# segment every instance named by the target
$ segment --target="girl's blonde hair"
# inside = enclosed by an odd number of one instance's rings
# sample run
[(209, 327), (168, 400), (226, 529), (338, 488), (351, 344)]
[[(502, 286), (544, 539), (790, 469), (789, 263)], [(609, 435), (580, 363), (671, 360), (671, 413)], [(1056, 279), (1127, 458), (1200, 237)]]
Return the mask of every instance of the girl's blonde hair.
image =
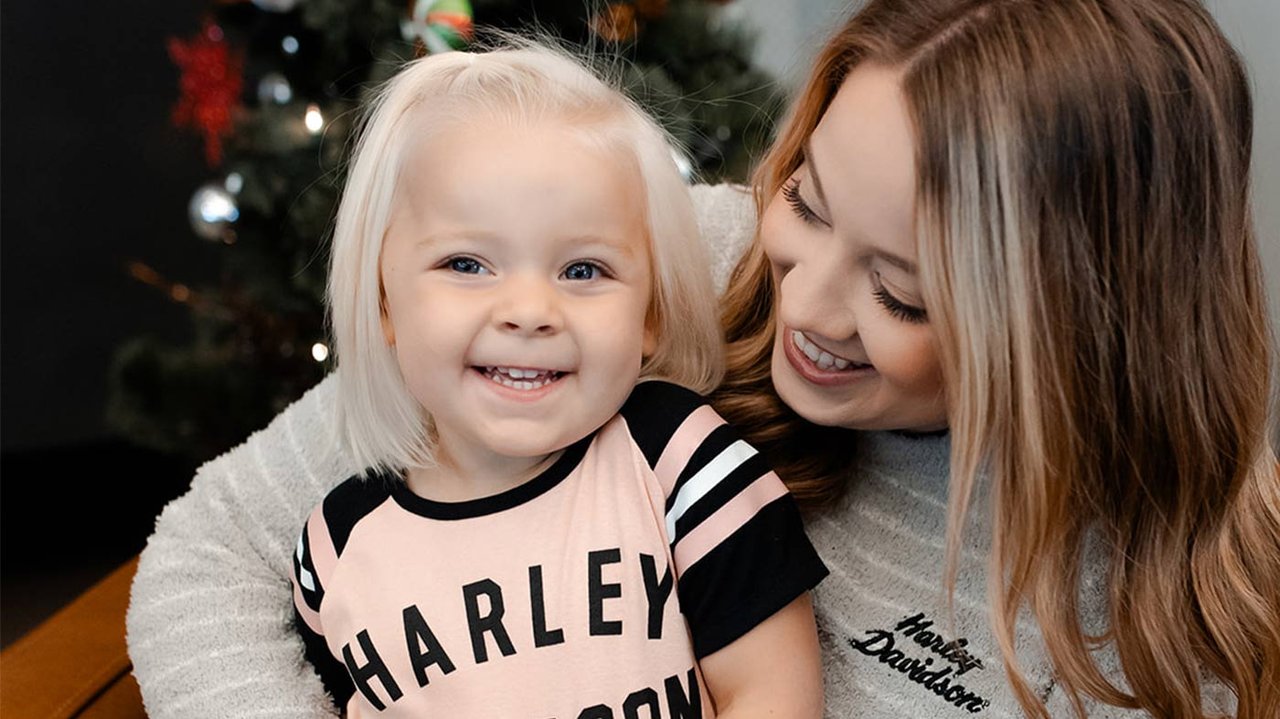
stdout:
[(657, 348), (642, 364), (641, 379), (662, 378), (705, 394), (718, 384), (723, 372), (723, 343), (716, 315), (716, 298), (688, 190), (676, 167), (668, 135), (635, 104), (564, 51), (536, 42), (506, 38), (502, 47), (479, 53), (452, 52), (413, 60), (380, 88), (367, 108), (336, 219), (327, 300), (333, 345), (341, 375), (337, 404), (338, 431), (358, 465), (371, 471), (430, 465), (434, 461), (429, 417), (409, 392), (382, 329), (383, 299), (379, 266), (382, 245), (390, 219), (409, 136), (478, 121), (497, 121), (523, 126), (556, 122), (592, 147), (614, 155), (638, 177), (646, 222), (653, 281), (648, 322), (656, 328)]
[[(802, 147), (851, 68), (864, 61), (898, 67), (916, 141), (916, 230), (926, 308), (940, 340), (953, 440), (947, 587), (953, 588), (960, 529), (976, 481), (993, 483), (992, 621), (1014, 692), (1028, 715), (1046, 717), (1046, 708), (1021, 674), (1014, 649), (1015, 618), (1024, 604), (1034, 613), (1061, 684), (1081, 715), (1083, 695), (1164, 717), (1202, 717), (1201, 688), (1205, 673), (1223, 680), (1237, 694), (1239, 718), (1263, 719), (1280, 708), (1280, 480), (1267, 434), (1272, 346), (1249, 204), (1251, 101), (1241, 62), (1203, 7), (1192, 0), (872, 0), (828, 42), (788, 122), (756, 177), (760, 207), (802, 163)], [(844, 443), (826, 441), (782, 406), (768, 382), (775, 289), (758, 242), (735, 271), (727, 297), (728, 377), (719, 406), (783, 459), (780, 474), (800, 471), (797, 491), (812, 501), (825, 502), (845, 480), (836, 467)], [(1106, 541), (1109, 630), (1099, 638), (1082, 630), (1078, 602), (1083, 542), (1094, 531)], [(1090, 650), (1107, 641), (1119, 652), (1125, 685), (1100, 671)], [(822, 455), (795, 462), (794, 447)]]

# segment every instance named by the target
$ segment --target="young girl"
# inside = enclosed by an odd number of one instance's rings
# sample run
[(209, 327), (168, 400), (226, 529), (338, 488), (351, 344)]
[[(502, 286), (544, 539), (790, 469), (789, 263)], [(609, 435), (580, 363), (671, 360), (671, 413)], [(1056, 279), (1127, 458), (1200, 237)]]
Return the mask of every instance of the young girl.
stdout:
[(817, 715), (822, 705), (818, 647), (806, 592), (826, 573), (780, 480), (695, 393), (716, 386), (722, 365), (714, 297), (688, 197), (661, 131), (632, 104), (573, 61), (548, 49), (530, 48), (428, 57), (408, 65), (377, 96), (357, 150), (336, 223), (328, 298), (338, 360), (345, 379), (337, 400), (339, 434), (363, 471), (335, 488), (308, 518), (294, 561), (297, 623), (311, 662), (346, 715), (577, 717)]

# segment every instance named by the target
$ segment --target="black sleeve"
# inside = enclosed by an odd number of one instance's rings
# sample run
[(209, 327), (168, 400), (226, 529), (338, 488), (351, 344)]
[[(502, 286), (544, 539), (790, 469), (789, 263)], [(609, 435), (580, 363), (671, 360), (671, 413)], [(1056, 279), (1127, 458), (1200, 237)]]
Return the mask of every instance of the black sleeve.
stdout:
[(331, 654), (323, 637), (312, 630), (301, 617), (295, 606), (294, 615), (294, 626), (304, 642), (306, 659), (313, 666), (323, 685), (333, 700), (336, 707), (341, 710), (345, 708), (355, 689), (346, 667)]
[(829, 573), (804, 532), (799, 514), (789, 494), (763, 507), (740, 529), (681, 574), (677, 584), (677, 592), (691, 629), (696, 657), (700, 659), (729, 645), (818, 584)]
[[(668, 462), (661, 472), (674, 472), (674, 476), (658, 478), (671, 488), (664, 507), (669, 542), (675, 558), (678, 597), (689, 624), (696, 654), (700, 659), (727, 646), (816, 585), (828, 572), (806, 535), (796, 505), (761, 454), (740, 438), (736, 430), (706, 408), (698, 432), (680, 429), (692, 414), (708, 405), (705, 399), (690, 390), (666, 382), (652, 381), (639, 384), (622, 409), (633, 439), (653, 469), (678, 431), (683, 437), (673, 450), (680, 456), (674, 467)], [(719, 543), (702, 555), (683, 561), (680, 543), (707, 523)]]
[[(386, 499), (390, 478), (376, 475), (367, 480), (354, 476), (331, 491), (321, 505), (326, 530), (323, 534), (334, 546), (335, 553), (340, 556), (355, 525), (373, 509)], [(294, 626), (304, 643), (306, 659), (313, 667), (338, 708), (343, 709), (356, 689), (345, 665), (330, 652), (323, 635), (312, 629), (302, 617), (301, 608), (294, 602)], [(302, 531), (293, 560), (293, 582), (297, 593), (309, 612), (319, 613), (324, 599), (328, 577), (322, 577), (315, 567), (312, 556), (310, 518)]]

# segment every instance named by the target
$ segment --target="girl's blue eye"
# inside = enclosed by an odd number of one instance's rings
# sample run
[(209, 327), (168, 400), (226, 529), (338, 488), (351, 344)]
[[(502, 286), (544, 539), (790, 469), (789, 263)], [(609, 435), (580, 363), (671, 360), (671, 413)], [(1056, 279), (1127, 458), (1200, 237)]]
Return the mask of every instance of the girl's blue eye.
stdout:
[(563, 272), (564, 279), (581, 281), (598, 279), (602, 273), (602, 269), (596, 263), (582, 261), (573, 263), (567, 267)]
[(462, 256), (453, 258), (447, 261), (447, 266), (451, 271), (463, 274), (479, 274), (484, 271), (484, 267), (474, 258)]

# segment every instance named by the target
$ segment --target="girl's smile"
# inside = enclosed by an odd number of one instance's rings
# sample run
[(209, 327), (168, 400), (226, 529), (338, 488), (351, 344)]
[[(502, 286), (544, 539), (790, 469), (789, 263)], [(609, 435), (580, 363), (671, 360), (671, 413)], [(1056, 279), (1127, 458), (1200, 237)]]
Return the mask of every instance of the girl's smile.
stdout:
[(488, 379), (505, 387), (517, 390), (528, 391), (542, 388), (548, 386), (562, 378), (567, 373), (555, 370), (511, 368), (503, 367), (476, 367), (474, 368)]

